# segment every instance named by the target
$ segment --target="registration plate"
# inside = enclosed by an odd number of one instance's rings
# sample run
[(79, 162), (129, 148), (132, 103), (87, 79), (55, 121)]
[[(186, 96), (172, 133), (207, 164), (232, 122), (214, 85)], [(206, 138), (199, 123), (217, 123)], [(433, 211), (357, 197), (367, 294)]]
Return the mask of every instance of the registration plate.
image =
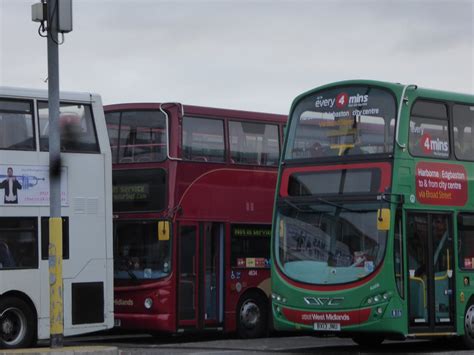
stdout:
[(340, 323), (314, 323), (314, 330), (319, 331), (340, 331), (341, 329)]
[(119, 319), (114, 319), (114, 326), (116, 327), (120, 327), (121, 325), (121, 320)]

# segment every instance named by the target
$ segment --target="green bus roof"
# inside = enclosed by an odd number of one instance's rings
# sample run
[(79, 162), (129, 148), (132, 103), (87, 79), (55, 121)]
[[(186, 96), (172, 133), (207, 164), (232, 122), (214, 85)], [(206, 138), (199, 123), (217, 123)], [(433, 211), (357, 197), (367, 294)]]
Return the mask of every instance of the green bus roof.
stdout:
[[(296, 103), (305, 97), (323, 90), (339, 86), (364, 85), (377, 86), (389, 89), (400, 96), (406, 84), (386, 82), (380, 81), (359, 79), (361, 80), (348, 80), (330, 83), (315, 88), (307, 91), (297, 96), (292, 103), (291, 110), (292, 111)], [(442, 100), (467, 103), (474, 103), (474, 95), (470, 94), (453, 92), (434, 89), (418, 87), (416, 84), (410, 84), (416, 86), (417, 96), (421, 97), (430, 98), (436, 100)]]

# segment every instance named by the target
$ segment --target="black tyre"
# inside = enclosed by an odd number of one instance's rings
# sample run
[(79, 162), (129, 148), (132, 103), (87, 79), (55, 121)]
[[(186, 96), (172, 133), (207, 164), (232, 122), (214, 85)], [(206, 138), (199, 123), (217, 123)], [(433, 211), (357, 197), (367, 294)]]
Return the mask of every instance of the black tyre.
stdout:
[(469, 349), (474, 349), (474, 303), (470, 303), (466, 309), (464, 320), (464, 329), (465, 333), (463, 337), (463, 342), (465, 346)]
[(36, 340), (36, 319), (34, 311), (28, 304), (19, 298), (10, 297), (0, 298), (0, 348), (22, 348), (31, 346)]
[(368, 334), (366, 335), (359, 335), (352, 338), (352, 340), (356, 343), (361, 347), (366, 348), (372, 347), (380, 345), (384, 341), (384, 337), (379, 335)]
[(256, 338), (265, 336), (267, 333), (268, 313), (267, 306), (268, 308), (268, 303), (267, 299), (258, 293), (254, 292), (250, 292), (242, 297), (237, 307), (237, 330), (240, 337), (245, 338)]

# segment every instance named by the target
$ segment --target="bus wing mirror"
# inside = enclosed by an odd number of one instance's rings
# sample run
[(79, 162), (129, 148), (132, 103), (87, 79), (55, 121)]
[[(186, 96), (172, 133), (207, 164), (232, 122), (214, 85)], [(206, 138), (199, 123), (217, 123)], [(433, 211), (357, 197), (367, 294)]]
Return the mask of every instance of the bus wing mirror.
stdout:
[(388, 231), (390, 226), (390, 209), (384, 208), (377, 210), (377, 229), (380, 231)]
[(168, 221), (159, 221), (158, 224), (158, 240), (161, 241), (168, 241), (170, 238), (170, 222)]

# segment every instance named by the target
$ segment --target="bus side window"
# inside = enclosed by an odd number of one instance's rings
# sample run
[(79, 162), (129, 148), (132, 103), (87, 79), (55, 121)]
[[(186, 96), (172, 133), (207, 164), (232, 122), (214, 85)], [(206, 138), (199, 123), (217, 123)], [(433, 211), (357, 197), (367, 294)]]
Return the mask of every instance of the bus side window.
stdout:
[(33, 124), (33, 120), (31, 108), (32, 104), (27, 101), (18, 101), (0, 100), (0, 149), (33, 150), (35, 149)]
[(454, 105), (453, 110), (453, 121), (455, 141), (454, 145), (456, 158), (464, 160), (474, 161), (474, 137), (473, 133), (474, 123), (474, 106), (460, 105)]
[(458, 232), (459, 254), (459, 267), (465, 270), (474, 271), (474, 214), (470, 213), (461, 213), (458, 217)]
[(205, 162), (225, 162), (224, 128), (224, 122), (220, 119), (211, 119), (195, 117), (184, 117), (182, 129), (183, 131), (182, 146), (184, 159), (189, 160)]
[(110, 113), (105, 113), (105, 117), (106, 121), (108, 134), (111, 148), (112, 156), (112, 162), (117, 164), (118, 160), (119, 140), (120, 134), (119, 136), (120, 124), (120, 112), (112, 112)]
[(395, 218), (394, 243), (394, 266), (396, 286), (401, 297), (404, 298), (404, 285), (403, 280), (404, 282), (403, 263), (403, 245), (402, 228), (402, 224), (401, 211), (397, 211)]
[[(84, 105), (61, 102), (60, 111), (59, 122), (61, 134), (61, 151), (66, 152), (76, 152), (99, 153), (100, 151), (91, 109), (91, 105)], [(38, 104), (39, 128), (40, 132), (40, 149), (44, 151), (48, 150), (49, 144), (49, 110), (48, 103), (39, 101)]]
[(37, 225), (36, 218), (22, 217), (0, 217), (0, 269), (22, 268), (26, 269), (31, 268), (38, 268), (37, 239)]
[(259, 165), (268, 166), (278, 164), (279, 154), (278, 125), (248, 122), (229, 121), (229, 137), (231, 157), (231, 162), (239, 164)]
[[(49, 256), (49, 217), (41, 217), (41, 260), (48, 260)], [(62, 251), (63, 260), (69, 260), (69, 217), (62, 217)]]
[(443, 159), (448, 159), (450, 156), (450, 147), (448, 125), (447, 107), (443, 103), (419, 100), (413, 105), (410, 118), (409, 141), (409, 150), (412, 156), (429, 157)]
[(270, 255), (270, 242), (271, 226), (267, 225), (235, 224), (231, 225), (231, 267), (246, 268), (267, 268), (271, 265), (269, 263)]

